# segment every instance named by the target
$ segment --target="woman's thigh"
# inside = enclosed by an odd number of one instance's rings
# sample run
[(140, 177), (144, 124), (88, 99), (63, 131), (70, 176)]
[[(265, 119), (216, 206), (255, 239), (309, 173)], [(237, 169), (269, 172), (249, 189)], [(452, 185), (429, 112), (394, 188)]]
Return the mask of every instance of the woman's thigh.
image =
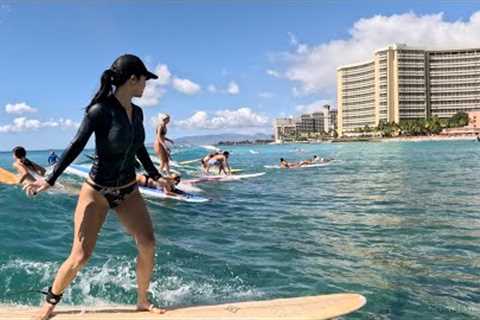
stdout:
[(95, 246), (97, 236), (105, 220), (109, 207), (105, 198), (86, 183), (84, 183), (81, 189), (75, 211), (74, 222), (74, 238), (72, 252), (73, 253), (91, 254)]
[(154, 232), (152, 222), (144, 200), (138, 189), (129, 194), (125, 199), (115, 210), (117, 213), (120, 221), (129, 233), (134, 237), (137, 242), (154, 242)]

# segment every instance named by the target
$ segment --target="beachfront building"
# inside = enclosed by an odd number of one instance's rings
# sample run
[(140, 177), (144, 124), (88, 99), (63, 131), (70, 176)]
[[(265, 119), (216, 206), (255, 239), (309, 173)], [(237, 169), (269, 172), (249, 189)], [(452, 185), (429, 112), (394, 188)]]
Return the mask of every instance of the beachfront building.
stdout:
[(329, 117), (328, 115), (325, 119), (326, 123), (325, 127), (326, 125), (327, 130), (324, 131), (331, 132), (332, 132), (336, 130), (337, 126), (337, 118), (338, 114), (337, 110), (329, 110)]
[(428, 50), (410, 47), (402, 44), (395, 44), (374, 52), (372, 60), (356, 64), (337, 67), (337, 89), (338, 131), (339, 135), (345, 135), (362, 129), (376, 127), (381, 121), (398, 123), (402, 120), (419, 119), (436, 116), (440, 118), (448, 118), (459, 112), (480, 111), (480, 48), (472, 49)]
[(274, 134), (275, 142), (281, 142), (285, 140), (292, 139), (295, 137), (296, 129), (296, 123), (295, 119), (291, 118), (277, 118), (274, 122)]
[(327, 134), (336, 129), (336, 110), (330, 110), (330, 105), (325, 105), (322, 110), (316, 112), (303, 114), (295, 118), (279, 118), (274, 121), (274, 131), (275, 141), (279, 143), (287, 141), (294, 141), (301, 136), (321, 136)]

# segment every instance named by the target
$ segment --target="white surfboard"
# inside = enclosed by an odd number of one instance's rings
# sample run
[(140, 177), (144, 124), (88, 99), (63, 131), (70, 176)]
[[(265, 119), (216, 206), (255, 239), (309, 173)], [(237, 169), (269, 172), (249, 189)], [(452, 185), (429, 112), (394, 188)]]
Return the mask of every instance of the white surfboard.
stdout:
[(298, 169), (305, 168), (322, 167), (327, 166), (332, 162), (326, 162), (324, 163), (318, 163), (308, 164), (297, 167), (283, 168), (279, 166), (281, 165), (264, 165), (265, 168), (272, 169)]
[(219, 175), (203, 176), (198, 178), (192, 179), (187, 179), (183, 182), (192, 184), (205, 182), (220, 181), (220, 182), (233, 181), (244, 179), (257, 177), (265, 175), (265, 172), (261, 172), (257, 173), (247, 174), (223, 175)]
[[(161, 190), (152, 188), (143, 187), (139, 186), (139, 189), (141, 193), (149, 197), (164, 199), (172, 199), (186, 202), (199, 203), (206, 202), (210, 199), (203, 197), (194, 194), (188, 193), (181, 190), (180, 189), (181, 193), (175, 196), (168, 195)], [(66, 168), (65, 172), (84, 178), (88, 178), (89, 170), (88, 166), (84, 166), (75, 164), (71, 164), (70, 166)]]

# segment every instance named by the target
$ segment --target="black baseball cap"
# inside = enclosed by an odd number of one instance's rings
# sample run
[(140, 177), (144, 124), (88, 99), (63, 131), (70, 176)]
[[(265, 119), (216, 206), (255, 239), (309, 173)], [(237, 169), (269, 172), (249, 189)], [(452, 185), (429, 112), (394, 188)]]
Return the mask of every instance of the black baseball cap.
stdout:
[(144, 64), (140, 58), (134, 55), (130, 54), (126, 54), (119, 57), (115, 60), (110, 68), (113, 71), (117, 73), (129, 76), (133, 74), (146, 76), (147, 80), (152, 79), (158, 79), (157, 75), (147, 70), (146, 66)]

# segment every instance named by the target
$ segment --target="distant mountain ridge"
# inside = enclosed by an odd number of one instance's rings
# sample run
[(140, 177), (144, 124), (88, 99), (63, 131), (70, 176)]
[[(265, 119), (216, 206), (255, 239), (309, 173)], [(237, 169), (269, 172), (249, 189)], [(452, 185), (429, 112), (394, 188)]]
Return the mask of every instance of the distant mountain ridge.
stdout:
[(248, 140), (252, 141), (259, 140), (267, 140), (272, 139), (272, 135), (258, 133), (253, 135), (239, 134), (225, 134), (207, 135), (187, 136), (174, 139), (175, 143), (178, 144), (206, 145), (218, 144), (220, 141), (227, 142), (225, 141), (235, 142)]

